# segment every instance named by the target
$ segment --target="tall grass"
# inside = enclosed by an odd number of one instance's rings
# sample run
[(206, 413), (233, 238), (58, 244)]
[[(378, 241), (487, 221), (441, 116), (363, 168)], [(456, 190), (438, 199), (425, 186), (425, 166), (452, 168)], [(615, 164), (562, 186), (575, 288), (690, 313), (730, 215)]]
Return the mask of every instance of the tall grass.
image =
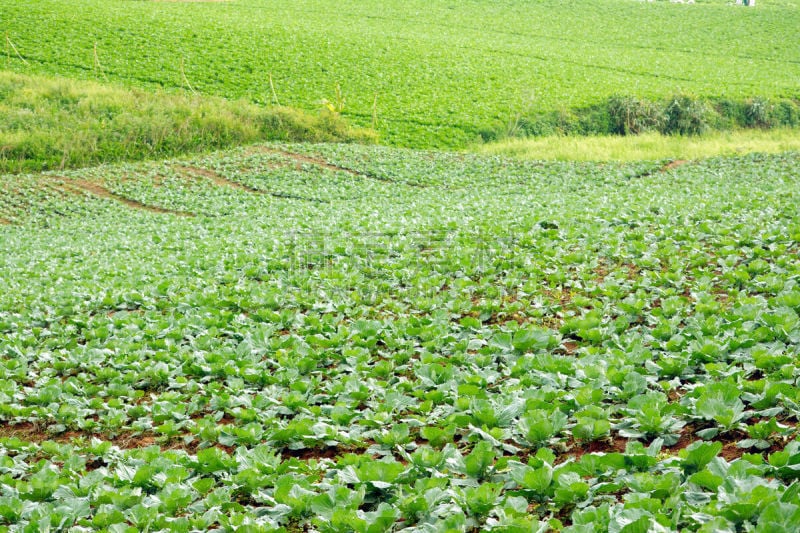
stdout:
[(476, 150), (484, 153), (508, 155), (524, 159), (539, 160), (622, 161), (677, 159), (697, 159), (721, 155), (735, 155), (755, 152), (772, 153), (800, 150), (800, 131), (789, 129), (741, 130), (726, 132), (712, 132), (702, 136), (687, 136), (669, 135), (653, 132), (632, 136), (554, 136), (524, 139), (512, 139), (476, 146)]
[(137, 90), (67, 79), (0, 72), (0, 172), (33, 171), (83, 166), (109, 161), (167, 157), (189, 152), (203, 151), (265, 140), (308, 141), (376, 141), (376, 134), (370, 130), (352, 127), (337, 114), (325, 111), (316, 114), (285, 107), (264, 108), (248, 102), (203, 96)]

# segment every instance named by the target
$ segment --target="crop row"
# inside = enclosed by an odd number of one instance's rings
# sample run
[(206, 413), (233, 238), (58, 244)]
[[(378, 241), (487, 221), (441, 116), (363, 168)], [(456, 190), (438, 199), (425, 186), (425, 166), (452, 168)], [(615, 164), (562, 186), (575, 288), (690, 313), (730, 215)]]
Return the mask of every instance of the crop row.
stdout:
[(321, 531), (441, 531), (466, 529), (600, 531), (796, 529), (800, 520), (797, 431), (800, 328), (800, 221), (798, 217), (797, 154), (709, 160), (680, 166), (525, 163), (495, 158), (355, 146), (270, 145), (189, 160), (4, 178), (5, 189), (35, 205), (39, 193), (88, 206), (84, 212), (13, 212), (13, 225), (0, 226), (3, 266), (0, 275), (0, 528), (34, 531), (43, 527), (172, 530), (315, 528)]

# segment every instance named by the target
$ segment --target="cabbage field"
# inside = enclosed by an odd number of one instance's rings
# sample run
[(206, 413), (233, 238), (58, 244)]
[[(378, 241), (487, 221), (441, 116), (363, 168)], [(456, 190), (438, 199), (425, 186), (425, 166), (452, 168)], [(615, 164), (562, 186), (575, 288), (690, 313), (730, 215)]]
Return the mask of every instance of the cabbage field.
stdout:
[(204, 156), (40, 174), (3, 175), (0, 184), (0, 531), (308, 531), (331, 532), (541, 531), (634, 533), (651, 531), (800, 531), (800, 444), (797, 440), (800, 364), (800, 154), (625, 164), (519, 162), (495, 157), (359, 146), (267, 144)]
[(129, 0), (0, 0), (0, 59), (6, 69), (26, 74), (59, 75), (147, 88), (179, 90), (317, 110), (322, 100), (343, 104), (343, 115), (360, 125), (377, 127), (386, 143), (414, 147), (462, 147), (489, 131), (515, 128), (516, 121), (530, 113), (573, 110), (601, 103), (614, 94), (655, 100), (679, 93), (730, 100), (798, 98), (800, 9), (789, 0), (759, 0), (756, 10), (733, 5), (733, 0), (699, 0), (694, 4), (624, 0), (557, 1), (439, 0), (238, 0), (209, 2)]

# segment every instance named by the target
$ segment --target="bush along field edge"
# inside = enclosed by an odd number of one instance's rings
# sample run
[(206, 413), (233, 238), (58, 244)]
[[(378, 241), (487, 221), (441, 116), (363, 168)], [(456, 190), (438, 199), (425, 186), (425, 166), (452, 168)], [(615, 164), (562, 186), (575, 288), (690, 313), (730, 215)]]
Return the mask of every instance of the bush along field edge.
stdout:
[(755, 97), (740, 100), (716, 98), (704, 98), (684, 93), (677, 93), (669, 98), (658, 100), (651, 100), (630, 95), (615, 95), (598, 104), (580, 108), (543, 111), (531, 110), (519, 113), (506, 122), (500, 122), (478, 131), (480, 141), (489, 142), (512, 138), (540, 137), (554, 135), (586, 136), (605, 135), (636, 135), (655, 132), (667, 135), (699, 135), (714, 131), (728, 131), (742, 129), (800, 128), (800, 101), (797, 97), (774, 99)]

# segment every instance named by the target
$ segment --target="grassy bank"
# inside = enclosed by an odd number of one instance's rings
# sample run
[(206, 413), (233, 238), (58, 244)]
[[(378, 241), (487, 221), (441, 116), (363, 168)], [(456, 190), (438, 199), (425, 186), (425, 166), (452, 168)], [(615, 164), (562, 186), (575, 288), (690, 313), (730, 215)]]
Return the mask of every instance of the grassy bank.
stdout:
[(376, 136), (370, 131), (352, 127), (334, 112), (312, 113), (284, 107), (264, 108), (248, 102), (204, 96), (145, 91), (76, 80), (0, 72), (0, 172), (31, 171), (83, 166), (103, 162), (165, 157), (267, 140), (320, 141), (373, 141)]
[(626, 161), (672, 159), (695, 159), (723, 155), (736, 155), (756, 152), (771, 153), (800, 150), (800, 131), (787, 129), (769, 130), (742, 130), (727, 132), (715, 132), (702, 136), (675, 136), (651, 133), (634, 136), (553, 136), (525, 139), (510, 139), (478, 146), (476, 150), (484, 153), (509, 155), (525, 159), (595, 161)]

